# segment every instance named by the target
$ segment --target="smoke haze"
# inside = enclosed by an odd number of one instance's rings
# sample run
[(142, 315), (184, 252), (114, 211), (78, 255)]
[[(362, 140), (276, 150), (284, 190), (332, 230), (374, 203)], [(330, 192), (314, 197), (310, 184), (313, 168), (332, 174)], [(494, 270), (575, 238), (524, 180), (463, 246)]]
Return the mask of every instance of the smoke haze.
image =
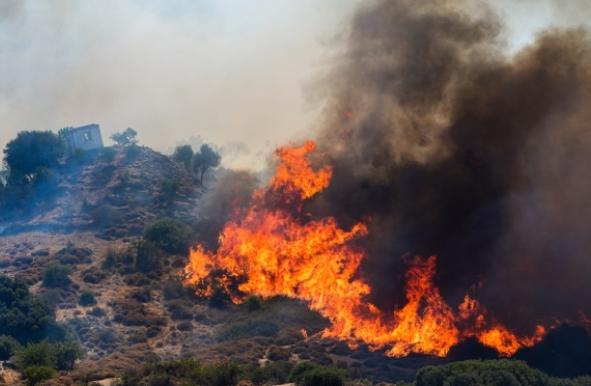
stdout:
[[(23, 129), (53, 129), (95, 122), (100, 123), (106, 140), (112, 132), (131, 127), (137, 129), (144, 144), (164, 151), (193, 136), (222, 145), (232, 154), (225, 154), (224, 161), (227, 166), (258, 168), (273, 148), (289, 140), (307, 137), (317, 125), (317, 115), (323, 103), (315, 101), (314, 83), (316, 78), (327, 72), (335, 61), (339, 62), (340, 46), (333, 41), (348, 30), (348, 19), (362, 0), (258, 0), (245, 2), (225, 0), (174, 1), (154, 0), (57, 1), (2, 0), (0, 4), (0, 117), (0, 147)], [(493, 4), (507, 22), (507, 49), (514, 50), (532, 41), (535, 31), (550, 24), (587, 22), (589, 5), (584, 0), (560, 1), (514, 1), (502, 0)]]

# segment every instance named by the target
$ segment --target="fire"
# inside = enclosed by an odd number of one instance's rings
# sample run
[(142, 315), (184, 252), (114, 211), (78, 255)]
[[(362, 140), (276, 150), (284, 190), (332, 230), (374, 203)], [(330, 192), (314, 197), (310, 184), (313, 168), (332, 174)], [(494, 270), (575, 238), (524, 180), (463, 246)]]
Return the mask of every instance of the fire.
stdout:
[[(225, 226), (219, 237), (219, 246), (216, 252), (207, 251), (199, 245), (192, 249), (185, 271), (187, 284), (194, 285), (198, 295), (211, 296), (216, 287), (228, 292), (235, 303), (241, 302), (246, 296), (253, 295), (264, 297), (284, 296), (305, 301), (310, 307), (328, 319), (332, 325), (321, 336), (347, 341), (352, 348), (362, 341), (373, 349), (385, 349), (387, 355), (396, 357), (417, 353), (445, 356), (451, 347), (465, 337), (474, 336), (482, 343), (495, 348), (502, 355), (511, 355), (521, 347), (533, 344), (545, 333), (541, 326), (532, 338), (520, 338), (499, 324), (492, 324), (487, 321), (486, 312), (475, 300), (467, 296), (456, 312), (445, 302), (434, 282), (436, 260), (434, 256), (425, 259), (418, 257), (411, 261), (406, 276), (406, 305), (392, 313), (383, 312), (365, 299), (372, 289), (357, 273), (365, 255), (354, 242), (368, 233), (365, 223), (357, 223), (347, 230), (340, 227), (334, 218), (329, 217), (311, 221), (300, 205), (327, 187), (332, 176), (332, 169), (327, 167), (315, 170), (308, 157), (315, 149), (315, 142), (307, 141), (301, 146), (279, 148), (275, 153), (279, 161), (275, 175), (268, 187), (254, 193), (252, 205), (246, 210), (237, 214)], [(470, 322), (470, 327), (459, 328)]]

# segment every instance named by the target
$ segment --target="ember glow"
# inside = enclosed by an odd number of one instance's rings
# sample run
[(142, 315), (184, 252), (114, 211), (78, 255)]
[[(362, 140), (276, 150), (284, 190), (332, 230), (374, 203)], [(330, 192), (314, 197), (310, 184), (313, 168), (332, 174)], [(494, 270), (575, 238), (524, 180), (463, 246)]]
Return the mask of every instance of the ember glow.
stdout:
[(436, 257), (411, 259), (406, 276), (406, 305), (392, 313), (384, 312), (365, 300), (371, 289), (370, 285), (359, 276), (358, 270), (366, 254), (354, 242), (368, 233), (366, 223), (357, 223), (349, 229), (341, 229), (333, 217), (311, 220), (302, 208), (301, 204), (329, 186), (332, 172), (329, 166), (314, 170), (308, 157), (315, 149), (315, 142), (308, 141), (301, 146), (279, 148), (276, 152), (278, 163), (275, 175), (268, 187), (254, 193), (252, 205), (246, 210), (235, 214), (233, 219), (226, 224), (219, 238), (219, 249), (212, 253), (199, 244), (192, 250), (185, 271), (187, 285), (193, 285), (200, 296), (210, 296), (217, 287), (229, 293), (235, 303), (240, 303), (246, 296), (255, 295), (265, 298), (284, 296), (308, 302), (309, 307), (328, 319), (332, 325), (322, 333), (324, 337), (347, 341), (352, 348), (363, 342), (373, 349), (384, 349), (387, 355), (398, 357), (416, 353), (445, 356), (453, 345), (468, 337), (476, 337), (482, 344), (495, 348), (501, 355), (510, 356), (521, 347), (534, 345), (545, 333), (544, 327), (538, 326), (532, 337), (519, 337), (487, 316), (487, 312), (476, 300), (467, 296), (455, 311), (444, 300), (434, 282), (436, 271)]

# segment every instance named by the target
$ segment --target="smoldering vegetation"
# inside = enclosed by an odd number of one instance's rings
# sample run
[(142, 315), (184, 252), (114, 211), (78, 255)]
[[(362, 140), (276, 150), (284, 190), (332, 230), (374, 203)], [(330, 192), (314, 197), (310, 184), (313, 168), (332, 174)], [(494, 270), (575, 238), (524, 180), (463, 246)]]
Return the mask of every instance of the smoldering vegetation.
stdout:
[(406, 255), (438, 255), (437, 282), (448, 302), (456, 305), (467, 290), (484, 303), (500, 321), (514, 328), (529, 330), (535, 322), (551, 324), (558, 320), (580, 321), (591, 303), (588, 278), (591, 273), (591, 228), (587, 225), (591, 214), (591, 186), (587, 170), (591, 162), (591, 110), (588, 106), (591, 89), (591, 34), (584, 28), (542, 30), (534, 43), (511, 56), (503, 52), (503, 22), (483, 3), (460, 1), (415, 2), (379, 0), (365, 3), (355, 15), (332, 73), (320, 85), (326, 104), (323, 128), (318, 135), (320, 149), (334, 169), (332, 185), (308, 206), (317, 216), (334, 215), (344, 225), (368, 220), (370, 233), (360, 244), (368, 252), (362, 274), (373, 286), (373, 301), (384, 308), (402, 305)]

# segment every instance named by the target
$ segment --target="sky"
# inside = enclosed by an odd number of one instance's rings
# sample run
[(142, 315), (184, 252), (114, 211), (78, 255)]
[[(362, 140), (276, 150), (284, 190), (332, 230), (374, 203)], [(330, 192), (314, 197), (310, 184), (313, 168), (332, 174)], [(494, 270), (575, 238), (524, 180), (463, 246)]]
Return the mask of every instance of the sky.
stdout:
[[(130, 127), (137, 129), (141, 143), (165, 152), (192, 137), (224, 147), (226, 167), (260, 168), (268, 153), (277, 145), (309, 136), (314, 129), (321, 106), (311, 98), (314, 82), (331, 68), (335, 55), (335, 42), (345, 30), (350, 17), (362, 0), (0, 0), (0, 148), (21, 130), (57, 130), (62, 127), (99, 123), (108, 144), (111, 133)], [(591, 12), (580, 12), (589, 2), (582, 0), (519, 1), (495, 0), (494, 6), (508, 24), (508, 50), (516, 50), (532, 41), (537, 31), (551, 24), (585, 23)]]

